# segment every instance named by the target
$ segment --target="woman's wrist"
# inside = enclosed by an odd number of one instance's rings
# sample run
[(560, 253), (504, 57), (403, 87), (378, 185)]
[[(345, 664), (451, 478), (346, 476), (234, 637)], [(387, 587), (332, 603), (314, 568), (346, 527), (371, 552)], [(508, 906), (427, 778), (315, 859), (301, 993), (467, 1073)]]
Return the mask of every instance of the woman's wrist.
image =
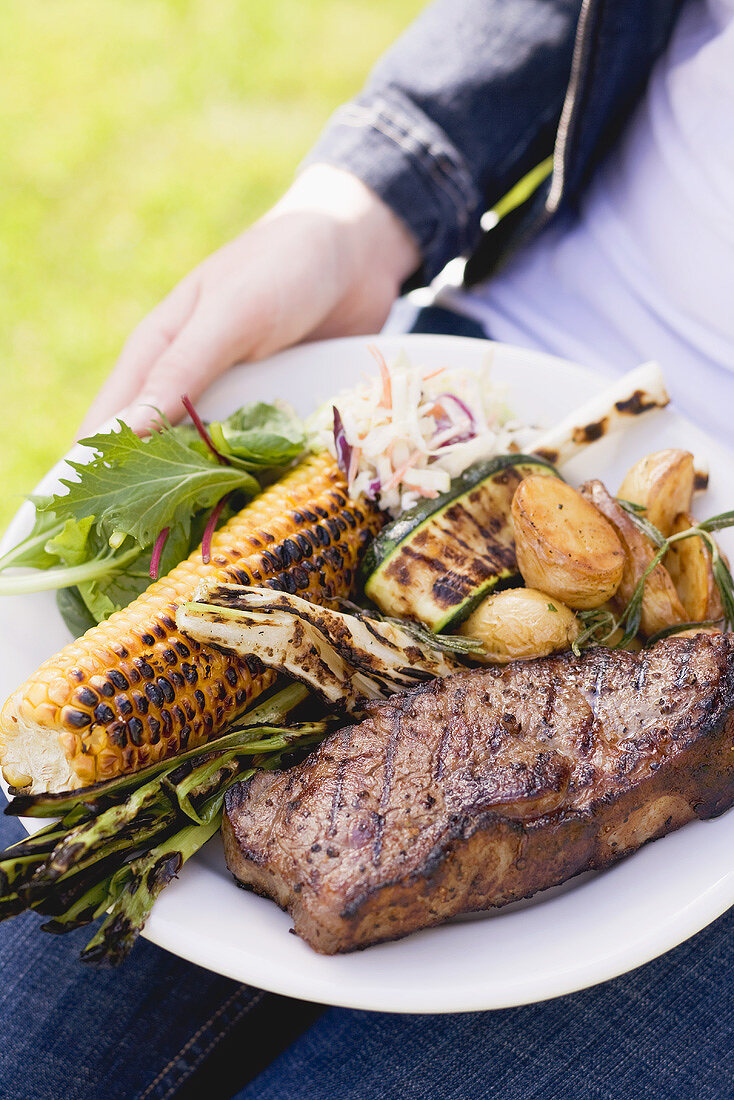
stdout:
[(398, 216), (358, 177), (342, 169), (325, 164), (313, 164), (303, 170), (283, 197), (266, 216), (266, 220), (272, 217), (295, 211), (309, 211), (327, 216), (338, 231), (339, 253), (338, 261), (347, 284), (353, 279), (369, 282), (373, 279), (394, 285), (396, 293), (405, 280), (419, 268), (421, 259), (417, 245), (411, 233)]

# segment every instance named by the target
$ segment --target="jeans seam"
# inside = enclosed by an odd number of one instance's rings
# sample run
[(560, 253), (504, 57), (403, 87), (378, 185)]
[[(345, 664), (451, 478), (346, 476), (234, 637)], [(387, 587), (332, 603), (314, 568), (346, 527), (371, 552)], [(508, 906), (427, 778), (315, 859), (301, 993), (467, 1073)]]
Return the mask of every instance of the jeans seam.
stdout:
[(453, 169), (453, 173), (443, 164), (432, 147), (434, 143), (429, 133), (406, 114), (398, 111), (384, 100), (379, 100), (370, 106), (350, 102), (337, 111), (335, 120), (345, 125), (374, 129), (393, 142), (410, 158), (422, 164), (428, 171), (433, 181), (450, 203), (456, 214), (459, 229), (464, 236), (469, 223), (475, 188), (469, 172), (457, 159), (460, 155), (457, 150), (452, 156), (453, 149), (448, 139), (440, 151)]
[[(230, 998), (218, 1007), (208, 1020), (198, 1028), (177, 1053), (156, 1076), (139, 1096), (139, 1100), (144, 1100), (153, 1095), (153, 1090), (160, 1084), (182, 1056), (211, 1028), (214, 1023), (236, 1000), (248, 987), (242, 987), (234, 992)], [(257, 1005), (264, 996), (264, 991), (260, 990), (246, 1002), (224, 1028), (213, 1037), (205, 1049), (199, 1053), (192, 1064), (186, 1068), (160, 1100), (168, 1100), (185, 1080), (191, 1075), (218, 1042), (224, 1037), (246, 1012)]]
[(181, 1085), (192, 1075), (225, 1035), (229, 1033), (239, 1020), (260, 1002), (265, 995), (265, 991), (259, 991), (252, 999), (242, 1006), (221, 1032), (214, 1035), (206, 1047), (185, 1070), (160, 1100), (169, 1100), (178, 1090)]

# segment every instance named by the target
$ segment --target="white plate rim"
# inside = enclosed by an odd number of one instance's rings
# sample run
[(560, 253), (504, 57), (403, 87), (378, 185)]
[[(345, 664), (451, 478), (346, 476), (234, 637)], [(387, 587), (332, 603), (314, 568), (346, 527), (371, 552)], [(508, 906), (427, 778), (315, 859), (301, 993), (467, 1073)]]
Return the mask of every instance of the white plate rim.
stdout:
[[(541, 976), (532, 981), (518, 982), (512, 993), (451, 991), (444, 986), (422, 987), (419, 1001), (412, 991), (392, 988), (388, 1004), (376, 996), (353, 991), (341, 994), (334, 980), (301, 980), (297, 973), (285, 980), (273, 977), (270, 966), (251, 961), (247, 983), (273, 993), (334, 1007), (399, 1014), (429, 1015), (501, 1010), (541, 1002), (587, 989), (627, 974), (671, 951), (707, 927), (734, 906), (734, 875), (727, 875), (700, 896), (686, 909), (675, 915), (666, 926), (622, 949), (601, 956), (596, 967), (582, 962), (576, 967)], [(147, 940), (188, 960), (237, 981), (243, 981), (241, 971), (223, 961), (222, 956), (165, 923), (151, 919), (143, 934)], [(440, 933), (440, 926), (428, 932)]]

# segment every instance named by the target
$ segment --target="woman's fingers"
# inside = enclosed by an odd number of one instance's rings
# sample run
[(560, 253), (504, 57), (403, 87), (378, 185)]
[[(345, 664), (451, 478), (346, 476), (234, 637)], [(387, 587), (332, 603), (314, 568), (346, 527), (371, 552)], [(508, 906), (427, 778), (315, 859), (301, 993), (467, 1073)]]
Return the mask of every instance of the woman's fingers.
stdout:
[(181, 394), (188, 393), (193, 400), (237, 359), (258, 359), (308, 337), (369, 331), (381, 323), (404, 278), (419, 265), (417, 247), (392, 211), (356, 177), (325, 165), (313, 165), (301, 173), (285, 197), (260, 222), (208, 258), (171, 293), (134, 332), (85, 421), (84, 429), (91, 430), (120, 412), (138, 432), (149, 427), (158, 409), (174, 422), (182, 415)]
[(134, 403), (145, 383), (148, 373), (165, 352), (192, 315), (199, 297), (199, 280), (196, 272), (192, 272), (137, 326), (126, 342), (115, 366), (96, 397), (85, 417), (78, 434), (82, 436), (98, 429), (100, 425)]
[(103, 423), (123, 410), (135, 399), (146, 370), (160, 355), (170, 342), (166, 334), (154, 323), (152, 317), (146, 319), (131, 335), (127, 342), (123, 353), (134, 359), (137, 369), (133, 372), (118, 362), (90, 407), (79, 430), (79, 436), (84, 436), (97, 430)]
[(156, 417), (156, 410), (160, 410), (172, 423), (178, 421), (183, 416), (182, 395), (187, 394), (193, 402), (238, 357), (229, 326), (222, 321), (218, 311), (200, 305), (179, 333), (166, 347), (150, 367), (139, 391), (124, 411), (124, 418), (136, 432), (145, 430)]

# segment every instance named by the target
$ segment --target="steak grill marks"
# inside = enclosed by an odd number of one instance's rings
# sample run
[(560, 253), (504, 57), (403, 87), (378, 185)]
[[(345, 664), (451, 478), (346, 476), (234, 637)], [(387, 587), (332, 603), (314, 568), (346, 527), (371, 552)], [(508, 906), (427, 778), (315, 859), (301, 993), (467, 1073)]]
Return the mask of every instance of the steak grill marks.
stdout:
[(382, 842), (385, 820), (385, 816), (390, 800), (391, 788), (397, 743), (401, 733), (401, 715), (399, 711), (392, 718), (392, 728), (386, 749), (382, 791), (380, 796), (379, 811), (376, 817), (376, 828), (373, 846), (373, 861), (375, 865), (379, 865), (382, 848)]
[(345, 951), (436, 924), (459, 913), (507, 904), (560, 882), (584, 870), (601, 868), (696, 817), (720, 815), (734, 803), (734, 641), (731, 635), (670, 638), (639, 655), (600, 649), (465, 673), (428, 683), (371, 708), (367, 720), (331, 735), (309, 758), (286, 773), (263, 772), (228, 792), (223, 830), (228, 865), (242, 883), (271, 897), (291, 912), (296, 931), (321, 952)]

